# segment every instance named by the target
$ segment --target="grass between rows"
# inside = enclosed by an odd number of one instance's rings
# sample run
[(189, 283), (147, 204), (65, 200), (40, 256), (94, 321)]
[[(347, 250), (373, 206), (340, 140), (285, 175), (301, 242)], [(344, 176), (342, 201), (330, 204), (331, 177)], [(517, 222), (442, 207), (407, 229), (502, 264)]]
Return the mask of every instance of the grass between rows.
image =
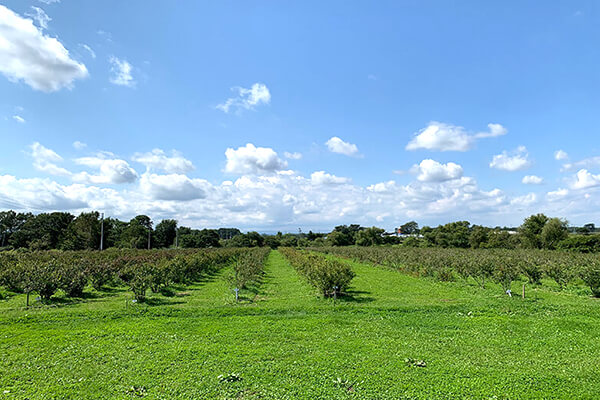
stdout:
[[(319, 298), (276, 250), (267, 259), (265, 276), (260, 287), (242, 293), (241, 303), (235, 303), (227, 279), (230, 267), (189, 287), (177, 288), (179, 296), (168, 298), (155, 295), (148, 304), (131, 304), (131, 295), (120, 287), (107, 292), (95, 292), (82, 302), (23, 309), (23, 295), (0, 301), (0, 398), (42, 399), (61, 398), (86, 399), (147, 397), (153, 399), (299, 399), (564, 398), (595, 398), (600, 388), (599, 302), (589, 297), (543, 289), (528, 289), (526, 299), (504, 296), (496, 285), (483, 290), (463, 282), (443, 283), (409, 276), (388, 269), (350, 262), (357, 275), (347, 296), (338, 300)], [(425, 367), (414, 366), (423, 359)]]

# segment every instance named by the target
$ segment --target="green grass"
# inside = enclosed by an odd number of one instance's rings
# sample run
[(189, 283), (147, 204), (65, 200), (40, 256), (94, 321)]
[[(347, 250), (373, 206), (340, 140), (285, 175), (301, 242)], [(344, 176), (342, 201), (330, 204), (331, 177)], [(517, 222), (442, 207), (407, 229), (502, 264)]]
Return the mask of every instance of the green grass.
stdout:
[[(537, 398), (597, 398), (600, 387), (600, 301), (573, 291), (559, 292), (551, 288), (528, 289), (526, 298), (503, 296), (498, 286), (490, 285), (485, 291), (464, 282), (443, 283), (409, 276), (391, 270), (353, 263), (356, 274), (349, 297), (337, 300), (319, 298), (276, 250), (268, 258), (265, 277), (260, 287), (242, 293), (242, 301), (237, 305), (225, 278), (231, 271), (227, 269), (193, 286), (177, 288), (179, 297), (152, 296), (150, 304), (131, 304), (131, 294), (123, 289), (93, 293), (79, 303), (59, 299), (52, 305), (26, 308), (23, 294), (0, 301), (0, 398), (59, 399), (133, 398), (141, 396), (152, 399), (360, 399)], [(223, 383), (217, 376), (235, 374), (242, 380)], [(408, 366), (406, 358), (425, 361), (426, 367)], [(521, 292), (516, 283), (513, 292)]]

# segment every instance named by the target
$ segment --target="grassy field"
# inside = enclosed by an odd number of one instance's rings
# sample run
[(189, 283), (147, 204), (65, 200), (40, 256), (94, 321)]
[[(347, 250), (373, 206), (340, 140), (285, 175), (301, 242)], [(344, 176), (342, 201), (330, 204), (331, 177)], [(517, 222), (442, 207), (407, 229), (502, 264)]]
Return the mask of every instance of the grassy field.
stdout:
[[(87, 299), (74, 303), (57, 299), (53, 305), (26, 308), (23, 294), (0, 301), (0, 398), (59, 399), (145, 398), (156, 399), (340, 399), (557, 398), (597, 398), (600, 391), (600, 301), (572, 291), (559, 292), (552, 288), (528, 289), (526, 298), (503, 296), (499, 287), (491, 284), (485, 291), (465, 282), (442, 283), (352, 262), (356, 274), (349, 297), (336, 300), (319, 298), (276, 250), (267, 259), (266, 275), (258, 290), (245, 292), (239, 305), (224, 278), (230, 271), (226, 269), (191, 287), (178, 288), (178, 297), (153, 296), (147, 304), (131, 304), (131, 293), (119, 288), (106, 292), (91, 292)], [(521, 293), (516, 282), (513, 291)]]

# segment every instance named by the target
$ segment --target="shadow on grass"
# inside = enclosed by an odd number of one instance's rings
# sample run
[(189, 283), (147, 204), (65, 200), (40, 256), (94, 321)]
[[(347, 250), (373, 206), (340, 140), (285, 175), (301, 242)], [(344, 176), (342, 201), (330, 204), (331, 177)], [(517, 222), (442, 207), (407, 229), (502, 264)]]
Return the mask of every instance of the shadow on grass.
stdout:
[(376, 300), (376, 298), (369, 296), (370, 292), (358, 290), (348, 290), (338, 297), (338, 301), (348, 303), (355, 303), (359, 304), (364, 303), (368, 303), (372, 302)]
[(182, 301), (173, 300), (162, 298), (148, 298), (142, 303), (151, 306), (157, 306), (172, 305), (183, 304), (186, 302)]

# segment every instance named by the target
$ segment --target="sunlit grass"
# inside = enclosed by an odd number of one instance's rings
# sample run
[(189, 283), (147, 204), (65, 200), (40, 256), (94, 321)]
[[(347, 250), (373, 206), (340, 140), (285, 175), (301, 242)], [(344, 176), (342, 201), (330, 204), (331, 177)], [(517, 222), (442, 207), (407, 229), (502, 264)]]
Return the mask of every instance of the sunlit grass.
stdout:
[[(481, 290), (473, 283), (457, 282), (443, 283), (351, 262), (356, 275), (347, 297), (337, 300), (319, 298), (278, 252), (271, 252), (261, 286), (243, 292), (238, 304), (226, 276), (232, 272), (227, 268), (189, 287), (176, 287), (172, 297), (153, 295), (148, 304), (131, 304), (131, 293), (119, 287), (107, 292), (88, 291), (88, 298), (74, 302), (68, 299), (26, 309), (23, 294), (0, 301), (0, 398), (11, 398), (175, 398), (307, 399), (380, 398), (595, 398), (600, 388), (599, 301), (573, 290), (562, 292), (552, 289), (527, 287), (526, 299), (505, 296), (497, 285)], [(520, 283), (515, 281), (513, 292), (520, 294)], [(415, 365), (422, 360), (426, 366)]]

